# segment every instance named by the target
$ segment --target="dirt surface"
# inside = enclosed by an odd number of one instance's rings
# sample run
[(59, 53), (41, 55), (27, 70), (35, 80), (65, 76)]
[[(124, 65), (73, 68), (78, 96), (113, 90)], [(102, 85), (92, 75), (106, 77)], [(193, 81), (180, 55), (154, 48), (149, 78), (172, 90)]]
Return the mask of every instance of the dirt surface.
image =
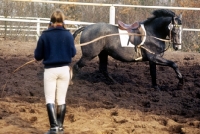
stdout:
[[(109, 58), (108, 70), (110, 74), (118, 83), (113, 84), (109, 84), (105, 78), (98, 71), (98, 62), (97, 58), (93, 60), (85, 67), (81, 71), (74, 79), (74, 85), (70, 86), (68, 92), (66, 101), (67, 103), (67, 111), (64, 124), (65, 130), (65, 134), (200, 134), (200, 53), (178, 52), (170, 51), (172, 52), (166, 52), (165, 57), (174, 61), (177, 63), (185, 79), (185, 85), (182, 91), (176, 89), (178, 81), (175, 73), (172, 68), (159, 66), (157, 68), (157, 80), (161, 90), (157, 91), (151, 88), (151, 78), (149, 72), (148, 62), (129, 63), (125, 63)], [(0, 41), (0, 87), (0, 134), (44, 134), (49, 128), (49, 126), (44, 98), (43, 87), (43, 65), (38, 62), (31, 63), (25, 66), (16, 72), (12, 73), (15, 69), (27, 62), (33, 60), (33, 54), (36, 44), (35, 42)], [(77, 47), (77, 54), (73, 60), (73, 64), (78, 61), (81, 55), (80, 48)]]

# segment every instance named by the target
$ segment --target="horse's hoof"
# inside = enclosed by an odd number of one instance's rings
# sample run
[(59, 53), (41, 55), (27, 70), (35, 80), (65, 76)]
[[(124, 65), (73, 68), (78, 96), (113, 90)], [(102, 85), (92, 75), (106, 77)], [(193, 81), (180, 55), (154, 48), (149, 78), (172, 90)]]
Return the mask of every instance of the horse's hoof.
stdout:
[(158, 85), (155, 85), (151, 87), (153, 88), (153, 89), (157, 91), (160, 91), (160, 89)]
[(107, 79), (108, 80), (110, 84), (116, 84), (117, 82), (110, 76), (108, 76)]
[(73, 73), (74, 75), (78, 74), (79, 70), (79, 68), (77, 64), (76, 63), (73, 67)]
[(180, 83), (179, 83), (177, 87), (178, 90), (183, 90), (183, 88), (184, 84)]
[(183, 80), (185, 79), (180, 79), (177, 87), (178, 90), (182, 90), (184, 86), (185, 81)]

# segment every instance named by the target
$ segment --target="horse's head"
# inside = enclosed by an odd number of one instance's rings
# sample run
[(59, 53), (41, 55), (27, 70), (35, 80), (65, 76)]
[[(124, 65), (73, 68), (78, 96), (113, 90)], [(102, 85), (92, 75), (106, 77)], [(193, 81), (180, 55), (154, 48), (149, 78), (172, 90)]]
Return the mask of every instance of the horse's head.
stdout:
[(173, 44), (173, 48), (176, 50), (181, 49), (182, 37), (182, 16), (181, 14), (177, 17), (172, 17), (172, 20), (168, 27), (170, 31), (170, 35), (171, 41)]

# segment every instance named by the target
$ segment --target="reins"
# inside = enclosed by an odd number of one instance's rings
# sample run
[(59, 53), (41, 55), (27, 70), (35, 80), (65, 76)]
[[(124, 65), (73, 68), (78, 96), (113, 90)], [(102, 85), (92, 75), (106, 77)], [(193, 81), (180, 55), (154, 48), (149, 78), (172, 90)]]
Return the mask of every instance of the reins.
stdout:
[[(163, 39), (152, 36), (151, 37), (161, 41), (168, 42), (170, 43), (166, 49), (165, 49), (161, 52), (160, 53), (160, 54), (163, 53), (168, 50), (171, 44), (171, 32), (170, 35), (170, 39), (165, 40), (167, 39)], [(147, 50), (148, 49), (142, 46), (143, 49)], [(156, 53), (151, 52), (149, 51), (151, 50), (148, 50), (149, 52), (154, 54)]]
[(103, 36), (99, 36), (101, 37), (96, 38), (91, 41), (80, 44), (75, 44), (75, 46), (84, 46), (97, 41), (103, 38), (112, 36), (121, 35), (133, 35), (142, 36), (146, 36), (142, 34), (128, 33), (117, 33), (115, 34), (110, 34)]
[(170, 36), (170, 39), (162, 39), (157, 37), (151, 36), (149, 37), (151, 37), (161, 41), (167, 42), (171, 42), (171, 40), (170, 41), (171, 38)]
[[(110, 34), (103, 36), (99, 36), (101, 37), (96, 38), (91, 41), (80, 44), (76, 44), (75, 46), (84, 46), (97, 41), (106, 37), (114, 36), (119, 35), (130, 35), (143, 36), (147, 36), (147, 35), (142, 34), (130, 33), (117, 33), (115, 34)], [(171, 38), (167, 40), (168, 39), (162, 39), (157, 37), (151, 36), (148, 37), (151, 37), (161, 41), (167, 42), (171, 42)], [(156, 54), (153, 52), (141, 45), (137, 46), (140, 47), (153, 54)], [(166, 49), (162, 52), (160, 53), (162, 53), (168, 49), (169, 48), (170, 44), (167, 48), (167, 49)]]
[[(133, 35), (142, 36), (146, 36), (142, 34), (128, 33), (117, 33), (115, 34), (110, 34), (103, 36), (99, 36), (101, 37), (96, 38), (91, 41), (79, 44), (75, 44), (75, 46), (84, 46), (97, 41), (106, 37), (114, 36), (119, 35)], [(168, 42), (172, 41), (170, 40), (169, 40), (158, 38), (153, 36), (149, 36), (151, 37), (161, 41)]]

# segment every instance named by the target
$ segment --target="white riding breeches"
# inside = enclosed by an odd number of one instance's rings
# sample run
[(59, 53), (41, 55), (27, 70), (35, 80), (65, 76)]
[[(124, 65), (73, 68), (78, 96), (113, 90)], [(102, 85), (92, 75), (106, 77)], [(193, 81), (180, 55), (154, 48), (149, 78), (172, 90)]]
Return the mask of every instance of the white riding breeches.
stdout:
[(50, 103), (54, 103), (55, 105), (55, 98), (58, 105), (61, 105), (66, 103), (65, 101), (68, 88), (70, 79), (70, 67), (68, 66), (62, 66), (64, 67), (49, 68), (44, 70), (44, 92), (45, 96), (46, 104)]

